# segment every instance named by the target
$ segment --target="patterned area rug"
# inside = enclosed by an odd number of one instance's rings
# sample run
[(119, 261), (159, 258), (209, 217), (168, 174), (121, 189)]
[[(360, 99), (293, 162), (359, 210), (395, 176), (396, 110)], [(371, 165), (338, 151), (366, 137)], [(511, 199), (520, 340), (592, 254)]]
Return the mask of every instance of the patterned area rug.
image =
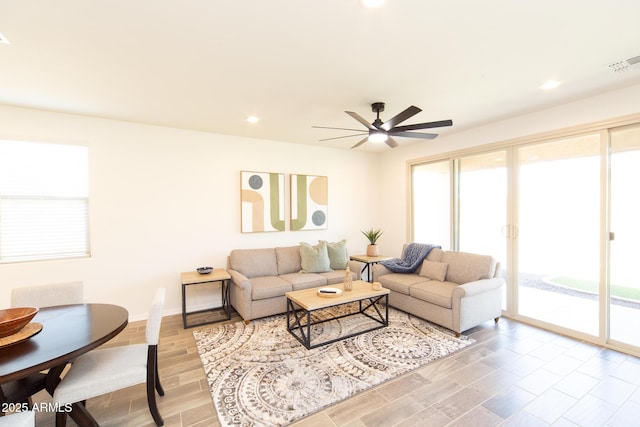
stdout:
[[(274, 316), (253, 321), (247, 326), (242, 321), (231, 324), (222, 324), (193, 332), (221, 426), (284, 426), (360, 392), (466, 347), (475, 341), (462, 336), (459, 340), (450, 332), (420, 319), (390, 308), (389, 313), (389, 326), (344, 340), (310, 350), (301, 345), (286, 329), (286, 315)], [(352, 316), (320, 324), (315, 327), (313, 340), (326, 340), (371, 325), (365, 316)], [(334, 308), (342, 314), (348, 307)]]

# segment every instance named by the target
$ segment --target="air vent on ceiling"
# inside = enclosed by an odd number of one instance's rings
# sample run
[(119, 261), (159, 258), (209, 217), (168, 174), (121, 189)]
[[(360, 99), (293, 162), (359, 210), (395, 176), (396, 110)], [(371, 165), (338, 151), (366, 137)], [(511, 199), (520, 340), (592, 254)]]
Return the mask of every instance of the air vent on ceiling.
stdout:
[(635, 56), (637, 57), (630, 58), (626, 60), (622, 60), (608, 65), (608, 68), (614, 72), (623, 72), (628, 71), (632, 69), (640, 69), (640, 56)]

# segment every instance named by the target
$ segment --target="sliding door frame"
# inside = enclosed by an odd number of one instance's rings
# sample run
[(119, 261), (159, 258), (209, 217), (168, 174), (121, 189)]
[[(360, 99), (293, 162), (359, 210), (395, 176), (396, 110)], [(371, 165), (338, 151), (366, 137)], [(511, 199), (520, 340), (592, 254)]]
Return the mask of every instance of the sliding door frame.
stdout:
[[(451, 194), (451, 218), (450, 229), (452, 250), (459, 250), (459, 211), (458, 190), (459, 158), (474, 155), (505, 149), (507, 157), (507, 223), (504, 228), (504, 236), (507, 240), (506, 280), (507, 284), (507, 303), (503, 315), (538, 327), (627, 353), (640, 356), (640, 348), (610, 340), (610, 285), (610, 248), (611, 190), (610, 185), (611, 149), (611, 131), (615, 128), (640, 124), (640, 113), (629, 116), (508, 140), (411, 160), (406, 162), (408, 181), (408, 241), (413, 241), (414, 220), (413, 205), (412, 173), (413, 167), (422, 164), (448, 160), (451, 164), (450, 190)], [(600, 267), (599, 272), (598, 337), (521, 315), (518, 309), (518, 199), (519, 177), (516, 155), (519, 147), (538, 144), (590, 133), (598, 133), (600, 137), (600, 238), (599, 253)]]

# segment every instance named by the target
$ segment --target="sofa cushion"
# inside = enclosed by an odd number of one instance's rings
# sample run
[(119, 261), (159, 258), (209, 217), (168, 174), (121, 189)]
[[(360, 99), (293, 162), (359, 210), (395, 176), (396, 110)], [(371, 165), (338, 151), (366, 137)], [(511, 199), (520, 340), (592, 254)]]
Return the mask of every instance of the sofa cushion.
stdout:
[(445, 308), (452, 308), (452, 296), (454, 289), (458, 287), (458, 284), (451, 282), (445, 282), (433, 280), (429, 280), (429, 281), (416, 284), (410, 287), (410, 296)]
[(317, 245), (313, 246), (303, 242), (300, 245), (301, 267), (301, 272), (308, 273), (316, 273), (330, 271), (330, 261), (328, 255), (327, 246), (325, 241), (321, 241)]
[(252, 300), (258, 300), (281, 296), (285, 296), (285, 293), (293, 290), (292, 284), (275, 276), (264, 276), (260, 277), (251, 278), (252, 288)]
[[(337, 270), (335, 271), (331, 271), (318, 274), (322, 276), (327, 280), (327, 285), (339, 284), (344, 283), (345, 274), (345, 270)], [(352, 280), (357, 280), (357, 273), (351, 271)]]
[(383, 287), (390, 289), (392, 291), (398, 292), (404, 294), (409, 295), (409, 288), (413, 285), (417, 283), (424, 282), (425, 278), (420, 276), (417, 274), (391, 273), (379, 277), (379, 281)]
[(341, 240), (340, 242), (336, 242), (332, 243), (326, 242), (328, 255), (330, 260), (330, 268), (333, 270), (342, 270), (346, 269), (349, 261), (349, 259), (346, 247), (346, 240)]
[(273, 276), (277, 275), (276, 255), (274, 248), (267, 248), (265, 249), (240, 249), (232, 250), (230, 254), (229, 261), (230, 268), (239, 272), (249, 278), (264, 276)]
[(306, 289), (312, 287), (318, 287), (323, 286), (327, 284), (327, 279), (320, 274), (312, 273), (290, 273), (277, 276), (281, 279), (292, 284), (293, 290)]
[(440, 281), (444, 281), (445, 279), (448, 267), (448, 264), (440, 262), (429, 261), (425, 259), (423, 262), (419, 275), (427, 278)]
[(298, 273), (301, 269), (301, 263), (300, 246), (291, 246), (289, 247), (276, 247), (275, 250), (277, 261), (277, 271), (278, 275), (286, 274), (291, 273)]
[(433, 248), (429, 253), (425, 259), (431, 261), (436, 262), (441, 262), (444, 252), (442, 249), (438, 248)]
[(478, 280), (492, 278), (495, 272), (496, 262), (491, 256), (461, 252), (447, 251), (442, 255), (442, 261), (449, 265), (446, 277), (446, 280), (454, 283), (463, 284)]

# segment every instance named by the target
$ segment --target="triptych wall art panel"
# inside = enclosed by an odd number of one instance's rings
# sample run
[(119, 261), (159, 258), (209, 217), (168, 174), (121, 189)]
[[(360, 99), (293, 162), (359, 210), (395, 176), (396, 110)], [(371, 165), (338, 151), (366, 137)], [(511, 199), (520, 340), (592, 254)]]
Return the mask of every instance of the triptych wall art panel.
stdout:
[(275, 173), (253, 172), (241, 171), (241, 231), (244, 233), (278, 231), (284, 231), (285, 227), (284, 212), (284, 174), (280, 173)]
[[(285, 209), (284, 205), (285, 195), (284, 182), (285, 178), (283, 173), (276, 173), (241, 171), (241, 232), (248, 233), (278, 231), (285, 231)], [(305, 175), (291, 174), (290, 191), (291, 201), (291, 222), (290, 227), (292, 231), (327, 229), (328, 219), (328, 180), (326, 176)]]
[(299, 175), (291, 174), (291, 230), (295, 231), (300, 230), (313, 230), (326, 229), (328, 221), (328, 180), (326, 176), (303, 175)]

